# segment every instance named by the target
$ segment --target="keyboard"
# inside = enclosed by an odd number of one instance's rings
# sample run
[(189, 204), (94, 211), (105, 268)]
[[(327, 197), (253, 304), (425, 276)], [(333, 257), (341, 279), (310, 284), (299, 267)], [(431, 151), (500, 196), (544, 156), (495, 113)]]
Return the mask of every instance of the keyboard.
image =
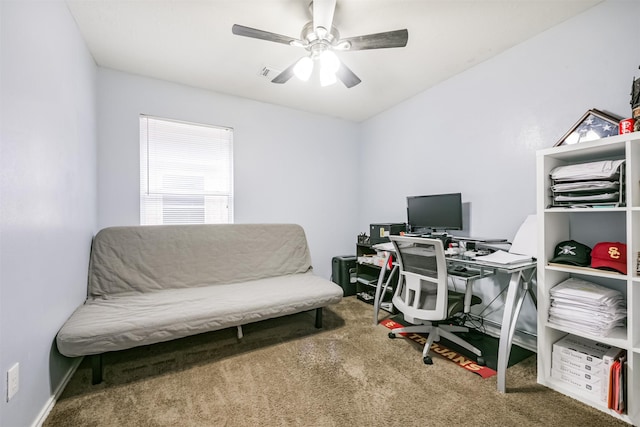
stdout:
[(475, 237), (455, 236), (451, 235), (453, 236), (449, 236), (454, 240), (461, 241), (468, 241), (484, 243), (503, 243), (508, 241), (507, 239), (499, 238), (489, 238)]

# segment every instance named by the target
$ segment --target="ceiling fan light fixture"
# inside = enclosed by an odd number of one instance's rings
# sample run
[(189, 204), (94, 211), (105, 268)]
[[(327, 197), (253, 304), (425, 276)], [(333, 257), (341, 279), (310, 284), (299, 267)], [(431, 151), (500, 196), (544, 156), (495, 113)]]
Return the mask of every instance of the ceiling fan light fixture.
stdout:
[(336, 74), (340, 66), (340, 61), (334, 52), (330, 50), (324, 50), (318, 57), (320, 64), (320, 83), (323, 87), (331, 85), (336, 83), (337, 79)]
[(293, 71), (297, 78), (303, 81), (308, 81), (312, 73), (313, 69), (313, 61), (310, 57), (306, 56), (299, 59), (294, 67)]
[(335, 53), (330, 50), (325, 50), (319, 55), (319, 59), (322, 71), (326, 70), (327, 73), (335, 74), (338, 70), (340, 66), (340, 61)]
[(337, 82), (337, 78), (335, 73), (330, 70), (323, 67), (322, 66), (319, 73), (320, 85), (323, 87), (329, 86), (334, 84)]

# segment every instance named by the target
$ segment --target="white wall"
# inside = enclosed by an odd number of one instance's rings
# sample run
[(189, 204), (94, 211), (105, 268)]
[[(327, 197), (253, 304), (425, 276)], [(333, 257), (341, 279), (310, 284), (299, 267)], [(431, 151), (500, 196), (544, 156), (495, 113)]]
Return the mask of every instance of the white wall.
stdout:
[[(95, 65), (64, 2), (46, 1), (0, 1), (1, 74), (0, 227), (0, 426), (30, 426), (49, 403), (71, 365), (72, 360), (59, 355), (53, 344), (57, 331), (75, 308), (85, 300), (89, 248), (96, 225)], [(19, 391), (10, 402), (6, 402), (6, 371), (17, 361), (19, 365)]]
[[(363, 186), (360, 192), (360, 227), (364, 229), (371, 221), (406, 221), (405, 196), (462, 191), (464, 202), (470, 203), (471, 221), (464, 228), (473, 235), (512, 237), (523, 217), (535, 211), (535, 150), (553, 146), (589, 108), (596, 108), (630, 118), (629, 96), (633, 76), (638, 74), (639, 57), (636, 40), (640, 40), (640, 28), (637, 24), (640, 2), (616, 0), (604, 3), (558, 26), (363, 123), (362, 165), (389, 167), (393, 172), (388, 180), (376, 180), (377, 186)], [(362, 168), (361, 181), (372, 180), (367, 174), (368, 168)], [(389, 165), (390, 153), (398, 159)], [(386, 197), (374, 197), (382, 192)]]
[[(640, 1), (617, 0), (606, 2), (439, 85), (365, 122), (362, 127), (361, 167), (360, 182), (375, 182), (360, 187), (359, 228), (366, 230), (369, 223), (383, 221), (406, 222), (406, 196), (413, 195), (461, 192), (470, 214), (464, 235), (512, 238), (526, 216), (535, 212), (535, 150), (553, 146), (587, 110), (594, 108), (626, 117), (631, 115), (629, 102), (632, 78), (638, 75), (639, 56), (637, 44), (640, 39)], [(370, 176), (367, 172), (377, 166), (388, 170), (387, 179)]]
[(98, 137), (99, 227), (139, 224), (139, 114), (145, 114), (187, 121), (234, 128), (234, 159), (235, 223), (297, 223), (303, 226), (307, 234), (315, 271), (326, 278), (330, 277), (332, 256), (355, 253), (356, 227), (358, 206), (355, 199), (358, 186), (357, 178), (358, 124), (311, 114), (245, 99), (225, 95), (106, 69), (98, 69)]

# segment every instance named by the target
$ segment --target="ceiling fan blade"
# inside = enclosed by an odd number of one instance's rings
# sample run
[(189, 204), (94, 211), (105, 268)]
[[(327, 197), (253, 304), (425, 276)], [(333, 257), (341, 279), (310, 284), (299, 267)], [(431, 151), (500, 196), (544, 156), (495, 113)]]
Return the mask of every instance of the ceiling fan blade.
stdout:
[(354, 72), (341, 62), (339, 69), (336, 73), (336, 77), (348, 88), (350, 88), (360, 83), (361, 80)]
[(312, 6), (313, 12), (313, 24), (314, 30), (320, 27), (324, 28), (327, 32), (331, 31), (336, 4), (336, 0), (313, 0)]
[(235, 23), (232, 27), (233, 34), (242, 36), (264, 40), (274, 42), (290, 45), (294, 41), (298, 41), (298, 39), (291, 37), (269, 32), (244, 26), (236, 24)]
[(348, 42), (351, 46), (346, 50), (356, 50), (375, 49), (386, 48), (405, 47), (408, 40), (408, 30), (407, 29), (378, 33), (342, 39), (337, 43)]
[(296, 61), (279, 74), (273, 79), (270, 81), (273, 83), (281, 84), (285, 83), (289, 80), (294, 76), (294, 68), (297, 63), (297, 61)]

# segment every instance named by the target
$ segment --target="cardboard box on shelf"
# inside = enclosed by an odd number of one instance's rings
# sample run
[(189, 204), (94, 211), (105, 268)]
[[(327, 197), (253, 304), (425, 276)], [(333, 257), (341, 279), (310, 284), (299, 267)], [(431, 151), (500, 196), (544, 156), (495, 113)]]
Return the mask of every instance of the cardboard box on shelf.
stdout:
[(560, 354), (569, 359), (587, 364), (593, 368), (600, 367), (605, 356), (611, 357), (616, 355), (620, 352), (619, 348), (584, 338), (570, 335), (567, 335), (555, 343), (554, 342), (552, 350), (554, 354)]

